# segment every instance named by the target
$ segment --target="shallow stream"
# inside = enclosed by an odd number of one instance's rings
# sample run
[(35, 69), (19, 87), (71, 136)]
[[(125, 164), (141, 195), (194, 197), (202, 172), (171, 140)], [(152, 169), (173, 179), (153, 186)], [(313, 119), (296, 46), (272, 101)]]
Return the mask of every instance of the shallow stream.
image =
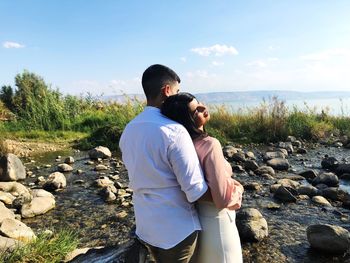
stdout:
[[(119, 244), (129, 240), (130, 232), (134, 225), (133, 207), (125, 207), (120, 203), (107, 204), (99, 194), (99, 190), (92, 184), (101, 174), (93, 170), (95, 165), (85, 164), (89, 160), (86, 152), (63, 151), (50, 153), (34, 158), (35, 163), (29, 163), (25, 166), (34, 173), (37, 177), (41, 175), (45, 177), (57, 169), (55, 159), (57, 155), (62, 155), (62, 160), (69, 155), (75, 158), (74, 171), (81, 169), (85, 172), (80, 175), (73, 173), (66, 173), (67, 181), (67, 188), (62, 191), (55, 193), (56, 199), (56, 208), (41, 216), (22, 220), (36, 231), (48, 229), (68, 228), (76, 230), (81, 240), (80, 247), (88, 247)], [(350, 262), (350, 255), (335, 256), (324, 254), (310, 249), (306, 234), (306, 230), (309, 225), (320, 223), (334, 224), (350, 230), (350, 210), (341, 207), (340, 203), (332, 202), (333, 208), (323, 208), (312, 204), (310, 200), (299, 200), (295, 203), (282, 204), (272, 197), (268, 187), (277, 180), (269, 180), (256, 176), (250, 176), (246, 173), (240, 173), (236, 178), (243, 183), (257, 182), (263, 186), (260, 192), (246, 191), (244, 195), (243, 207), (250, 207), (258, 209), (267, 220), (269, 228), (269, 237), (258, 243), (243, 243), (244, 262), (312, 262), (316, 263), (343, 262)], [(306, 169), (311, 169), (321, 170), (321, 158), (326, 154), (333, 156), (340, 160), (350, 158), (350, 150), (339, 148), (334, 148), (317, 145), (308, 149), (308, 153), (304, 155), (294, 155), (288, 158), (293, 170), (297, 173)], [(124, 168), (107, 161), (103, 161), (112, 168), (104, 174), (119, 175), (118, 182), (127, 187), (127, 175)], [(350, 186), (349, 182), (341, 181), (341, 188), (349, 192)], [(280, 208), (272, 211), (267, 205), (272, 202), (279, 204)], [(276, 179), (287, 177), (291, 173), (277, 173)], [(260, 151), (251, 148), (245, 150), (252, 150), (259, 159)], [(37, 178), (28, 178), (24, 184), (34, 182)], [(126, 212), (127, 216), (120, 217), (120, 212)], [(52, 164), (51, 168), (45, 168), (45, 164)]]

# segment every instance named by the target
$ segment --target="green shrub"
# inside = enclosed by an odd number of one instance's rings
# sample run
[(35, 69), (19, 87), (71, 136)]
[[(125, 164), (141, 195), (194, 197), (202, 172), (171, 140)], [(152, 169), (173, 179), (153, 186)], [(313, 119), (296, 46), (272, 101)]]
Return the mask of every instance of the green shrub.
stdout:
[(48, 262), (52, 263), (59, 262), (63, 262), (67, 254), (75, 249), (79, 243), (76, 231), (64, 230), (60, 230), (52, 236), (43, 233), (39, 235), (35, 240), (21, 247), (16, 248), (13, 252), (5, 252), (0, 255), (0, 262), (15, 263), (41, 263)]

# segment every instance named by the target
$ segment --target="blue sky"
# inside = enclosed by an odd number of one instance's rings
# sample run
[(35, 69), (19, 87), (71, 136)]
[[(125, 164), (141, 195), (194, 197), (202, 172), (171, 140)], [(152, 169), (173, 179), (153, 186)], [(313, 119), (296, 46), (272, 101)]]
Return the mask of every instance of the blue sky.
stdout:
[(345, 0), (333, 1), (320, 0), (250, 1), (187, 1), (183, 0), (173, 1), (60, 0), (33, 0), (29, 1), (9, 0), (0, 0), (0, 85), (13, 85), (15, 75), (26, 69), (41, 76), (54, 87), (58, 87), (63, 93), (78, 94), (89, 92), (95, 95), (103, 95), (143, 93), (140, 81), (143, 71), (150, 65), (156, 63), (168, 65), (176, 71), (182, 79), (181, 90), (195, 93), (225, 91), (260, 90), (287, 90), (306, 91), (329, 90), (350, 90), (350, 1)]

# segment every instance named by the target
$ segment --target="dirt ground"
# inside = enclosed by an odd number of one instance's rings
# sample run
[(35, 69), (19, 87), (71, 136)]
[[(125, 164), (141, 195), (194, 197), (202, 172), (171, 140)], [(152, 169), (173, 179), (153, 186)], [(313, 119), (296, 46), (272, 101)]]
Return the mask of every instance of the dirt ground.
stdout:
[(0, 152), (6, 152), (15, 154), (20, 157), (29, 157), (40, 153), (56, 151), (70, 147), (69, 144), (65, 143), (60, 143), (54, 142), (56, 143), (42, 142), (21, 141), (9, 140), (11, 139), (7, 139), (3, 141), (0, 141)]

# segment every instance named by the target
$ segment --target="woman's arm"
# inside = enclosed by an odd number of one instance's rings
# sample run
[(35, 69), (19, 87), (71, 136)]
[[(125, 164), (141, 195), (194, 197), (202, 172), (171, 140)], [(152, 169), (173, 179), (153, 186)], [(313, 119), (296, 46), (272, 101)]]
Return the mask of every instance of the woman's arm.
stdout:
[(217, 208), (228, 208), (232, 210), (235, 210), (241, 207), (242, 195), (244, 190), (242, 185), (237, 181), (231, 178), (232, 172), (232, 168), (227, 166), (227, 162), (223, 155), (221, 145), (219, 141), (215, 138), (211, 138), (211, 140), (208, 140), (209, 146), (207, 154), (203, 160), (203, 169), (207, 179), (207, 183), (210, 189), (213, 201)]

